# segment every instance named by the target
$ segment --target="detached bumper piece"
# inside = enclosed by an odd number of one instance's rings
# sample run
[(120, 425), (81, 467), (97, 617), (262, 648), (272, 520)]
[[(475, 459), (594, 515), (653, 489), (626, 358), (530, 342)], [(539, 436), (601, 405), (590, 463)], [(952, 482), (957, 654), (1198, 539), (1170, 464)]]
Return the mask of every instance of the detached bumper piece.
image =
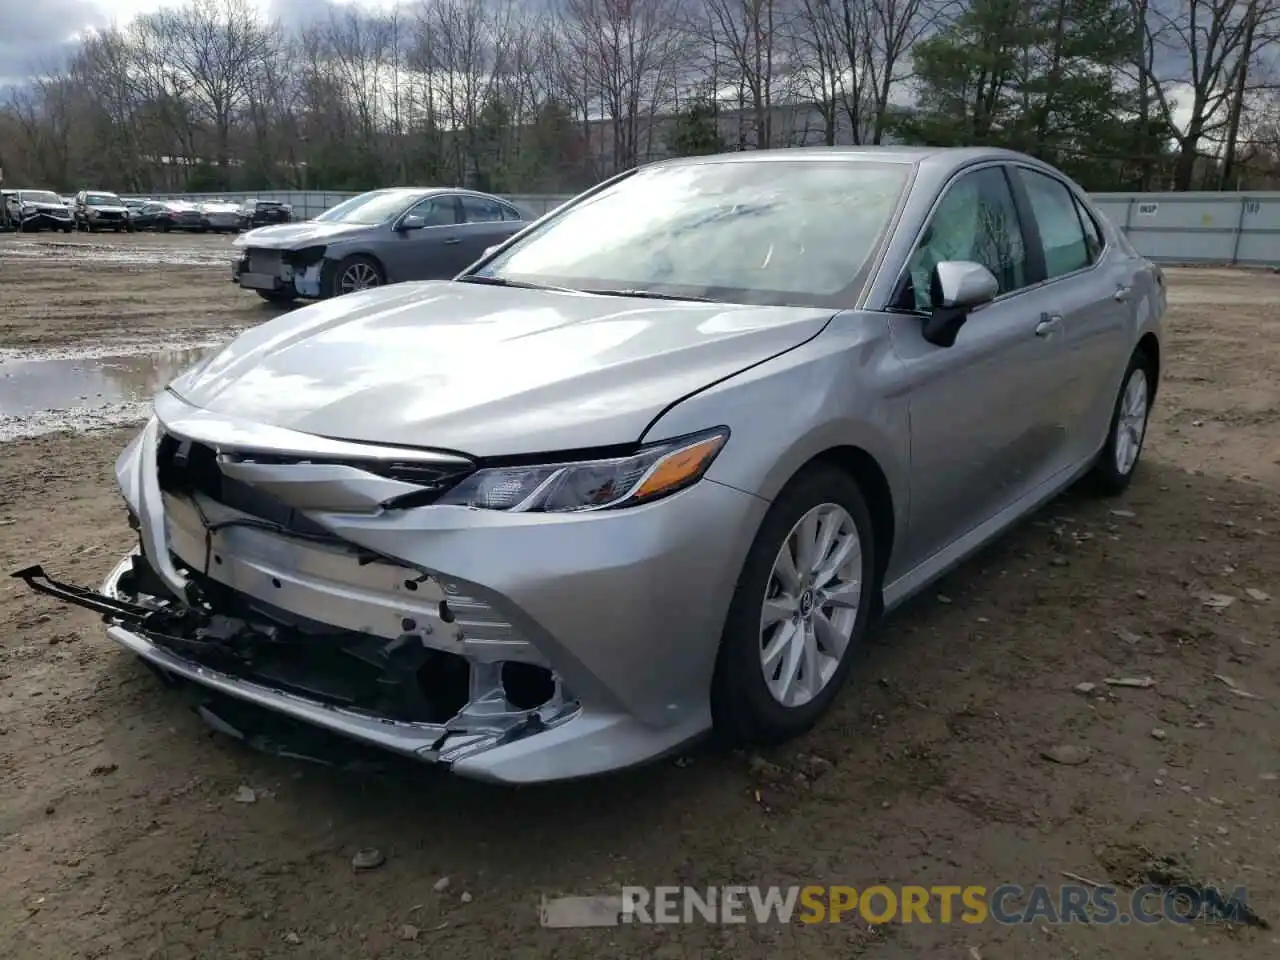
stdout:
[[(449, 765), (463, 758), (551, 729), (579, 713), (577, 705), (560, 696), (550, 672), (516, 663), (478, 671), (490, 690), (477, 686), (476, 670), (461, 657), (424, 647), (416, 634), (391, 640), (336, 629), (275, 610), (278, 620), (261, 616), (253, 603), (188, 570), (201, 593), (216, 598), (216, 606), (245, 614), (215, 613), (208, 601), (191, 608), (154, 597), (166, 595), (164, 585), (141, 554), (133, 553), (116, 567), (100, 592), (55, 580), (38, 564), (11, 574), (37, 592), (102, 615), (109, 637), (147, 662), (170, 686), (189, 681), (201, 688), (196, 710), (211, 727), (266, 752), (354, 770), (404, 773), (404, 759)], [(485, 706), (485, 697), (535, 703), (520, 719), (497, 715), (487, 724), (473, 712)]]

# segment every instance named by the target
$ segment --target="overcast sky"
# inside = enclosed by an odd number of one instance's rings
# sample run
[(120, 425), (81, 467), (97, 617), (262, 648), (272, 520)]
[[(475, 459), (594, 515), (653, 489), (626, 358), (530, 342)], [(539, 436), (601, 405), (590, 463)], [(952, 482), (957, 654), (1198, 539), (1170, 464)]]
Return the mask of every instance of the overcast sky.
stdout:
[[(181, 0), (0, 0), (0, 74), (8, 75), (35, 70), (41, 65), (62, 60), (77, 41), (77, 34), (89, 29), (124, 23), (141, 13), (179, 4)], [(329, 7), (349, 4), (357, 0), (251, 0), (268, 18), (278, 18), (289, 25), (326, 17)], [(392, 6), (396, 0), (359, 0), (365, 7)]]

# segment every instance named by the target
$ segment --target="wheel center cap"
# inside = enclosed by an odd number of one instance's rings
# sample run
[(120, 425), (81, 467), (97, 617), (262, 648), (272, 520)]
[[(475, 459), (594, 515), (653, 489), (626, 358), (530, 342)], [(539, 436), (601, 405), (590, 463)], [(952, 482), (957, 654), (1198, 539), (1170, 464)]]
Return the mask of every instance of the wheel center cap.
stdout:
[(799, 611), (802, 617), (806, 618), (810, 616), (813, 610), (814, 604), (814, 593), (812, 589), (807, 589), (800, 594), (799, 603)]

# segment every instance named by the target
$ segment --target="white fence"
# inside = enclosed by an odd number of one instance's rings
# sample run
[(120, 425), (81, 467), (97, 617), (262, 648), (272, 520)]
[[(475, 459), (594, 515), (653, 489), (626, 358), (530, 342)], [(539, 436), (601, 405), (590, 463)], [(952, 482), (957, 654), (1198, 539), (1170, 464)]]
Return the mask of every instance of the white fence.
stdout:
[[(1093, 195), (1102, 210), (1121, 228), (1141, 254), (1160, 262), (1280, 267), (1280, 192), (1226, 193), (1103, 193)], [(251, 197), (291, 203), (296, 219), (309, 219), (356, 193), (319, 191), (266, 191), (256, 193), (156, 195), (160, 198), (197, 200), (219, 198), (239, 201)], [(571, 198), (567, 195), (505, 195), (506, 199), (538, 217)]]
[(1172, 193), (1094, 194), (1093, 199), (1110, 219), (1125, 232), (1138, 251), (1152, 260), (1171, 263), (1280, 267), (1280, 192), (1225, 193), (1205, 192)]

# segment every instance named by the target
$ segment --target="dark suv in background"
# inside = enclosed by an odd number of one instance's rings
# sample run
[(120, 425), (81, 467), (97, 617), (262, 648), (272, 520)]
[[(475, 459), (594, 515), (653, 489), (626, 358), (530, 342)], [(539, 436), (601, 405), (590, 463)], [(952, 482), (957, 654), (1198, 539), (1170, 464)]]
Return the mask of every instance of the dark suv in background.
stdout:
[(265, 225), (293, 222), (291, 205), (277, 201), (255, 199), (251, 198), (242, 203), (239, 210), (239, 226), (242, 231)]
[(90, 231), (97, 229), (111, 229), (117, 232), (124, 230), (132, 232), (133, 227), (129, 209), (117, 194), (105, 191), (91, 190), (81, 190), (76, 197), (74, 215), (77, 227)]

